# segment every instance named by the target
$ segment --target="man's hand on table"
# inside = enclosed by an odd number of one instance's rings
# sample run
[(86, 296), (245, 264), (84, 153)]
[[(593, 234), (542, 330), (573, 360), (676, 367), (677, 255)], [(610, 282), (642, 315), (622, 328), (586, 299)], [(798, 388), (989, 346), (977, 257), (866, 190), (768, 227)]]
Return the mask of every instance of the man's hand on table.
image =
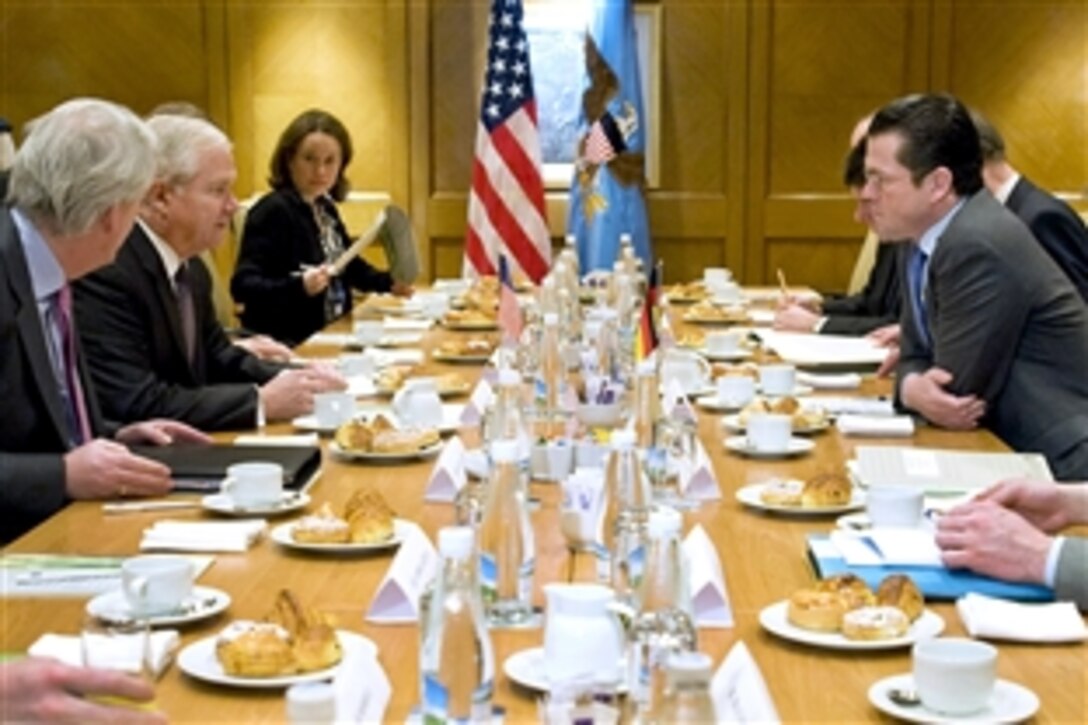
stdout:
[(330, 367), (322, 365), (315, 365), (300, 369), (284, 370), (262, 386), (259, 393), (267, 421), (287, 420), (313, 412), (313, 395), (322, 392), (345, 390), (348, 383), (340, 374)]
[(901, 398), (905, 406), (918, 412), (931, 422), (945, 428), (956, 430), (967, 430), (974, 429), (986, 411), (986, 402), (973, 395), (957, 396), (947, 392), (944, 388), (953, 381), (952, 373), (937, 367), (933, 367), (922, 373), (912, 373), (906, 376), (901, 385)]

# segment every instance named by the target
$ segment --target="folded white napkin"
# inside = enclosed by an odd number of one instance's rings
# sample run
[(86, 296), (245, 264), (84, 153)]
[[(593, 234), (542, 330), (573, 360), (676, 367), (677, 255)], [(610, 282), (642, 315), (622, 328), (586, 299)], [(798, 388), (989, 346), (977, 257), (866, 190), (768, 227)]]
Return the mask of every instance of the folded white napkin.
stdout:
[(313, 335), (307, 340), (307, 344), (316, 345), (324, 345), (340, 347), (348, 347), (356, 341), (354, 335), (347, 333), (318, 332)]
[(819, 406), (824, 408), (832, 415), (853, 414), (871, 416), (891, 416), (895, 414), (894, 404), (891, 399), (879, 397), (853, 396), (819, 396), (817, 397), (801, 397), (799, 401), (803, 407)]
[(811, 387), (815, 389), (842, 390), (850, 390), (860, 387), (862, 377), (856, 373), (821, 374), (799, 371), (796, 376), (797, 382)]
[(370, 397), (376, 395), (377, 391), (373, 378), (367, 375), (356, 375), (348, 378), (348, 385), (347, 392), (356, 397)]
[(837, 420), (837, 426), (842, 435), (853, 436), (894, 437), (911, 437), (915, 430), (913, 419), (909, 416), (840, 415)]
[(1020, 603), (973, 593), (969, 593), (957, 601), (957, 609), (966, 629), (972, 637), (1019, 641), (1056, 643), (1088, 640), (1088, 629), (1073, 602), (1037, 603)]
[(319, 439), (317, 433), (291, 435), (287, 434), (272, 435), (262, 434), (245, 434), (237, 436), (233, 442), (235, 446), (260, 445), (278, 447), (311, 447), (319, 445)]
[(392, 349), (372, 348), (367, 348), (366, 354), (374, 359), (375, 365), (379, 368), (384, 368), (389, 366), (406, 364), (411, 365), (423, 363), (424, 357), (422, 349), (412, 348)]
[(243, 552), (253, 545), (265, 527), (265, 522), (262, 518), (219, 522), (161, 520), (144, 530), (140, 550), (208, 551), (229, 552)]
[(415, 319), (392, 316), (385, 316), (383, 320), (383, 328), (385, 332), (402, 331), (425, 331), (432, 327), (434, 322), (428, 319)]
[(748, 309), (748, 315), (754, 324), (759, 325), (768, 325), (773, 324), (775, 317), (775, 311), (768, 309)]
[(391, 696), (391, 684), (375, 653), (370, 648), (356, 648), (346, 653), (339, 667), (337, 676), (333, 684), (336, 702), (336, 723), (373, 723), (382, 722)]
[[(45, 633), (29, 647), (28, 654), (32, 656), (53, 658), (71, 666), (82, 666), (82, 648), (81, 637), (77, 635), (62, 635)], [(155, 630), (150, 633), (150, 663), (154, 677), (158, 678), (169, 665), (179, 644), (179, 633), (175, 630)], [(108, 646), (109, 642), (99, 642), (96, 647)]]

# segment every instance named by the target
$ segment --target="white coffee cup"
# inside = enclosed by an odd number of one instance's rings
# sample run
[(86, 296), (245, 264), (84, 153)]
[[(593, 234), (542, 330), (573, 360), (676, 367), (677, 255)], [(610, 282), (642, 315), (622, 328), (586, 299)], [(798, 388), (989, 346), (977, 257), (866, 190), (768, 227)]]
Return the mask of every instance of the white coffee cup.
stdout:
[(349, 392), (323, 392), (314, 394), (314, 414), (319, 427), (327, 429), (335, 428), (350, 420), (354, 416), (356, 409), (355, 397)]
[(794, 366), (786, 364), (760, 365), (759, 372), (760, 387), (764, 395), (771, 396), (787, 396), (793, 393), (796, 383), (796, 371)]
[(269, 506), (281, 502), (284, 480), (284, 469), (279, 463), (257, 461), (234, 464), (227, 468), (227, 476), (224, 480), (221, 487), (222, 492), (231, 498), (234, 504), (239, 507), (250, 507)]
[(341, 355), (339, 359), (339, 367), (342, 374), (346, 377), (373, 376), (376, 369), (376, 362), (375, 357), (367, 353), (352, 353)]
[(991, 645), (983, 642), (961, 638), (937, 638), (918, 641), (912, 649), (914, 683), (923, 705), (931, 711), (952, 715), (961, 715), (979, 711), (988, 704), (993, 694), (996, 678), (997, 649)]
[(121, 565), (122, 592), (129, 606), (135, 614), (146, 615), (159, 614), (177, 609), (192, 592), (194, 573), (193, 564), (186, 557), (166, 555), (149, 555), (128, 558)]
[(732, 408), (742, 408), (752, 400), (755, 394), (755, 380), (745, 375), (727, 375), (718, 378), (716, 382), (718, 404)]
[(736, 353), (740, 349), (741, 337), (740, 333), (733, 331), (714, 331), (706, 334), (705, 339), (704, 346), (707, 353), (713, 355), (728, 355)]
[(720, 306), (729, 305), (734, 305), (743, 301), (743, 295), (739, 286), (732, 282), (716, 283), (709, 287), (711, 294), (711, 301), (715, 304)]
[(662, 387), (666, 389), (671, 380), (677, 380), (686, 394), (698, 391), (705, 387), (709, 379), (711, 370), (710, 365), (704, 357), (693, 351), (676, 348), (666, 351), (661, 367), (661, 373)]
[(379, 343), (384, 333), (384, 323), (380, 320), (360, 320), (354, 323), (353, 331), (357, 342), (363, 346), (374, 345)]
[(709, 289), (724, 284), (732, 282), (732, 274), (730, 270), (726, 268), (709, 267), (704, 269), (704, 278), (703, 276), (704, 285)]
[(393, 410), (400, 421), (405, 427), (425, 428), (439, 426), (443, 417), (441, 400), (438, 391), (436, 378), (431, 377), (409, 378), (395, 394), (392, 403)]
[(753, 414), (747, 419), (746, 434), (748, 446), (755, 451), (769, 453), (777, 453), (784, 452), (788, 449), (792, 431), (792, 420), (790, 416), (777, 414)]
[(919, 526), (922, 520), (924, 504), (924, 492), (921, 488), (891, 485), (870, 486), (866, 495), (866, 508), (872, 527), (881, 527), (914, 528)]

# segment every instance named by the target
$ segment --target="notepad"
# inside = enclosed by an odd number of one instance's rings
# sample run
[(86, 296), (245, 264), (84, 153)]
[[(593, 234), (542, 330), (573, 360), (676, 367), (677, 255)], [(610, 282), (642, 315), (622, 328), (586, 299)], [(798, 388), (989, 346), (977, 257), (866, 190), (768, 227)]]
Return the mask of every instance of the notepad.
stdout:
[(983, 452), (878, 446), (857, 446), (856, 451), (858, 477), (864, 486), (897, 485), (918, 486), (933, 494), (948, 494), (979, 490), (1009, 477), (1024, 477), (1050, 481), (1053, 477), (1045, 459), (1040, 453)]

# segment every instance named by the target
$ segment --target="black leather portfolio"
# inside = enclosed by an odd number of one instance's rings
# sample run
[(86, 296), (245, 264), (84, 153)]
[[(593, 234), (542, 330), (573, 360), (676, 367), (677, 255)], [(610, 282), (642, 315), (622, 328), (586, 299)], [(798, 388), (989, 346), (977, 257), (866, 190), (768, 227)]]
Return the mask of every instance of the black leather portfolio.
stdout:
[(128, 446), (134, 453), (162, 462), (170, 468), (176, 491), (217, 492), (228, 467), (236, 463), (264, 461), (278, 463), (284, 467), (285, 488), (295, 490), (305, 488), (318, 471), (321, 461), (321, 452), (318, 446), (207, 445), (178, 445), (174, 446)]

